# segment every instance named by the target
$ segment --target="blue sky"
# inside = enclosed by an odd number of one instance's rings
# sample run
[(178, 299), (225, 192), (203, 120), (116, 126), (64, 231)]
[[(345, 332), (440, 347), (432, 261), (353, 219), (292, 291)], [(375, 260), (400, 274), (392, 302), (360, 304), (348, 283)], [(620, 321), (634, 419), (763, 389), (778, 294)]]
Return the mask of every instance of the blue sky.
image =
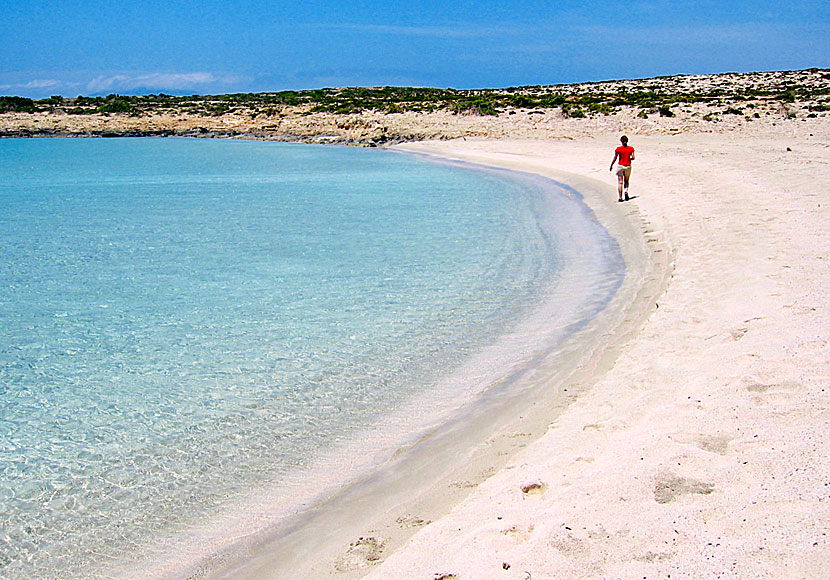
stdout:
[(257, 1), (61, 0), (0, 0), (0, 94), (33, 97), (157, 93), (183, 94), (269, 91), (326, 87), (391, 85), (472, 88), (564, 83), (664, 75), (830, 67), (830, 19), (827, 0), (697, 0), (563, 1), (507, 0), (336, 1), (332, 0)]

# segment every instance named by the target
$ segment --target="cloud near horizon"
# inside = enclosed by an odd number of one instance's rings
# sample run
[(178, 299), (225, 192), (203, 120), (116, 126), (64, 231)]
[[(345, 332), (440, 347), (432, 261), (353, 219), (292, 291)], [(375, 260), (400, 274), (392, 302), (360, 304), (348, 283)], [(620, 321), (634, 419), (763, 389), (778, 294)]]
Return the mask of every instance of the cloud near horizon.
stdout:
[(219, 76), (213, 73), (205, 72), (195, 72), (191, 73), (154, 73), (138, 75), (132, 75), (120, 74), (109, 76), (102, 75), (89, 82), (86, 88), (89, 93), (94, 94), (121, 92), (146, 91), (162, 91), (179, 92), (226, 85), (240, 81), (239, 77), (229, 75)]
[(472, 39), (518, 33), (516, 28), (504, 26), (472, 26), (468, 24), (453, 26), (415, 26), (341, 23), (343, 24), (321, 24), (319, 28), (385, 35), (419, 36), (441, 38)]
[(47, 93), (51, 94), (65, 92), (70, 89), (78, 90), (79, 84), (55, 79), (34, 79), (27, 82), (9, 82), (0, 84), (0, 90), (4, 93), (8, 92), (15, 93), (23, 93), (27, 96), (31, 94), (46, 95)]
[(228, 74), (221, 74), (206, 72), (182, 73), (102, 74), (90, 80), (84, 79), (76, 74), (67, 74), (66, 78), (41, 78), (29, 80), (21, 79), (0, 79), (0, 93), (11, 94), (33, 98), (44, 98), (57, 94), (67, 97), (73, 97), (78, 95), (93, 96), (114, 93), (136, 94), (158, 92), (180, 93), (195, 92), (216, 92), (233, 87), (245, 81), (244, 77)]

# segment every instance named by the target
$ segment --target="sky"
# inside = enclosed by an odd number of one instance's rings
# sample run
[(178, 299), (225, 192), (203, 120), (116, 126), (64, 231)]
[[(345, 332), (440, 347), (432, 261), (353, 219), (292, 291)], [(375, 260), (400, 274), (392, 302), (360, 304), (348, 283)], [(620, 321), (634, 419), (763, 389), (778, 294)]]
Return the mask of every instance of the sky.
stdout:
[(134, 0), (0, 0), (0, 94), (28, 97), (163, 93), (179, 95), (274, 91), (347, 86), (416, 86), (469, 89), (643, 78), (662, 75), (830, 68), (830, 7), (827, 0), (630, 0), (626, 2), (583, 0), (409, 0), (294, 0), (290, 1)]

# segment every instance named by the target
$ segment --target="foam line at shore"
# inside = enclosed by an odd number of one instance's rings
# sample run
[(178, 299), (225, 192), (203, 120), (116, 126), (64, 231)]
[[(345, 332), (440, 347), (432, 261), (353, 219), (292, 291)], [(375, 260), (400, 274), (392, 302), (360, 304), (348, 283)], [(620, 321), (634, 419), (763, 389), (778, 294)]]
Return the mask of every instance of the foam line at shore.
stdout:
[(614, 205), (608, 184), (516, 160), (468, 154), (456, 149), (453, 154), (432, 151), (424, 144), (396, 147), (401, 151), (531, 173), (554, 179), (580, 193), (589, 209), (617, 241), (626, 266), (623, 282), (603, 310), (550, 354), (509, 376), (510, 388), (499, 388), (499, 396), (484, 396), (446, 424), (401, 449), (378, 470), (323, 503), (304, 512), (287, 527), (282, 526), (242, 542), (233, 553), (207, 564), (213, 578), (281, 578), (297, 575), (308, 578), (324, 578), (334, 573), (341, 579), (359, 578), (368, 571), (365, 564), (372, 561), (374, 551), (388, 553), (401, 545), (425, 523), (440, 518), (467, 496), (472, 488), (505, 465), (512, 454), (543, 434), (555, 418), (596, 376), (611, 365), (623, 340), (637, 329), (663, 287), (670, 268), (670, 253), (663, 245), (646, 247), (642, 234), (643, 225), (632, 206)]
[[(830, 177), (827, 123), (820, 119), (812, 123), (787, 123), (759, 135), (691, 133), (668, 137), (638, 135), (626, 129), (638, 153), (632, 187), (631, 222), (641, 221), (643, 240), (660, 261), (671, 263), (664, 291), (629, 313), (644, 320), (623, 322), (606, 359), (582, 384), (589, 386), (554, 418), (545, 434), (515, 454), (505, 467), (481, 483), (444, 517), (421, 529), (400, 548), (384, 553), (365, 580), (419, 580), (425, 577), (526, 579), (576, 577), (603, 580), (609, 578), (814, 578), (826, 576), (830, 440), (827, 436), (830, 371), (827, 298), (830, 278), (827, 262)], [(588, 138), (552, 140), (474, 140), (423, 145), (437, 152), (560, 167), (607, 182), (610, 199), (616, 198), (607, 164), (620, 133), (600, 132)]]

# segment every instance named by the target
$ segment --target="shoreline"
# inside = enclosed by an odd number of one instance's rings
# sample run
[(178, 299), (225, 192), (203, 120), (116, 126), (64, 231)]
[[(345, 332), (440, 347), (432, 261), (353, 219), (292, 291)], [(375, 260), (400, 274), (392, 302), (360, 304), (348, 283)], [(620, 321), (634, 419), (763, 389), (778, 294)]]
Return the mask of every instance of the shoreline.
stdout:
[[(311, 578), (362, 578), (382, 555), (402, 546), (417, 530), (444, 516), (490, 475), (503, 468), (511, 456), (544, 433), (553, 414), (561, 412), (584, 390), (580, 383), (607, 370), (621, 339), (635, 332), (654, 296), (660, 293), (670, 271), (670, 253), (663, 246), (650, 248), (642, 241), (641, 228), (630, 221), (630, 210), (609, 202), (601, 184), (559, 171), (532, 172), (578, 190), (589, 208), (619, 244), (627, 266), (622, 286), (586, 327), (571, 334), (561, 346), (538, 362), (514, 372), (507, 389), (497, 383), (466, 405), (460, 414), (399, 451), (366, 478), (349, 485), (334, 497), (299, 516), (298, 521), (287, 530), (283, 526), (247, 545), (236, 564), (223, 563), (207, 574), (209, 578), (281, 578), (294, 575)], [(487, 160), (487, 166), (524, 172), (529, 168)], [(398, 150), (424, 155), (423, 148), (399, 145)], [(471, 161), (442, 153), (439, 160)]]
[[(663, 243), (672, 263), (664, 294), (640, 310), (642, 326), (629, 319), (630, 332), (619, 335), (599, 367), (583, 369), (584, 389), (539, 438), (520, 451), (442, 519), (426, 527), (367, 571), (368, 579), (470, 578), (639, 577), (820, 578), (830, 550), (824, 523), (830, 519), (826, 482), (830, 472), (827, 423), (830, 376), (827, 311), (828, 281), (830, 141), (827, 124), (815, 124), (784, 140), (737, 135), (631, 136), (639, 155), (632, 180), (633, 201), (646, 225), (644, 240), (651, 248)], [(467, 159), (535, 167), (564, 166), (581, 175), (610, 180), (606, 165), (617, 135), (610, 133), (593, 138), (553, 142), (510, 140), (420, 144), (411, 146)], [(617, 198), (609, 182), (606, 196)]]
[(408, 150), (539, 173), (566, 166), (577, 183), (604, 181), (599, 199), (638, 232), (639, 239), (666, 269), (646, 276), (639, 303), (626, 311), (615, 331), (596, 336), (603, 345), (564, 382), (567, 390), (556, 404), (540, 403), (538, 430), (522, 428), (523, 416), (499, 435), (511, 443), (499, 466), (469, 456), (431, 457), (469, 475), (440, 480), (408, 504), (380, 508), (372, 495), (362, 498), (376, 518), (328, 529), (327, 542), (306, 544), (298, 561), (306, 566), (275, 569), (285, 553), (272, 552), (221, 578), (282, 578), (287, 573), (325, 579), (395, 579), (553, 578), (565, 575), (599, 579), (622, 577), (820, 578), (830, 551), (825, 522), (830, 520), (826, 483), (830, 477), (827, 388), (830, 384), (830, 314), (822, 306), (830, 297), (830, 273), (825, 262), (830, 244), (830, 126), (818, 122), (799, 131), (770, 130), (764, 135), (723, 135), (631, 136), (639, 161), (632, 179), (633, 201), (618, 205), (607, 165), (617, 133), (572, 140), (459, 140), (405, 145)]
[[(468, 493), (485, 471), (493, 471), (497, 465), (492, 461), (522, 445), (544, 430), (544, 420), (531, 429), (526, 426), (514, 427), (509, 436), (495, 435), (485, 443), (480, 430), (483, 422), (486, 430), (495, 419), (507, 429), (505, 413), (523, 413), (527, 405), (527, 392), (515, 393), (501, 383), (525, 380), (524, 376), (538, 371), (534, 355), (528, 359), (526, 347), (539, 349), (541, 344), (549, 344), (542, 337), (550, 333), (560, 344), (563, 333), (568, 337), (569, 352), (555, 354), (556, 361), (567, 360), (572, 364), (581, 354), (572, 352), (584, 342), (569, 329), (574, 323), (581, 325), (583, 320), (573, 312), (574, 306), (586, 300), (567, 300), (567, 316), (558, 314), (553, 318), (530, 317), (531, 325), (509, 332), (500, 342), (515, 343), (526, 346), (513, 347), (508, 361), (499, 359), (500, 364), (486, 371), (472, 362), (448, 380), (455, 382), (473, 372), (475, 380), (467, 380), (476, 391), (464, 390), (462, 416), (454, 408), (461, 399), (461, 394), (455, 395), (438, 423), (433, 419), (413, 432), (418, 435), (394, 446), (386, 446), (379, 450), (374, 458), (365, 458), (365, 451), (360, 444), (348, 446), (354, 453), (349, 458), (338, 452), (320, 462), (336, 473), (343, 472), (345, 485), (338, 480), (337, 485), (321, 487), (318, 483), (331, 479), (329, 471), (311, 470), (309, 483), (301, 485), (301, 479), (292, 476), (287, 492), (283, 488), (261, 490), (263, 494), (252, 493), (250, 501), (244, 500), (239, 503), (240, 510), (229, 509), (218, 512), (215, 519), (210, 519), (191, 528), (171, 543), (160, 538), (158, 543), (147, 546), (144, 554), (156, 554), (151, 558), (139, 557), (128, 569), (118, 565), (110, 574), (120, 578), (142, 578), (225, 577), (222, 573), (229, 563), (250, 560), (250, 555), (261, 552), (259, 545), (284, 532), (299, 529), (300, 544), (308, 540), (307, 520), (316, 520), (324, 507), (334, 506), (335, 515), (321, 517), (323, 531), (344, 514), (347, 524), (365, 510), (342, 507), (342, 495), (349, 501), (361, 494), (375, 497), (366, 502), (374, 505), (379, 494), (383, 496), (390, 487), (394, 493), (409, 495), (422, 492), (422, 485), (402, 481), (399, 473), (417, 474), (420, 470), (434, 472), (435, 455), (442, 452), (447, 466), (453, 462), (454, 454), (466, 454), (469, 450), (481, 456), (475, 459), (480, 468), (476, 471), (471, 466), (446, 475), (436, 488), (451, 486), (453, 493), (448, 499), (440, 489), (430, 489), (434, 499), (420, 501), (423, 510), (410, 510), (385, 523), (391, 528), (404, 528), (400, 536), (401, 542), (426, 521), (436, 518)], [(556, 216), (547, 216), (550, 210), (558, 212), (564, 207), (577, 206), (577, 213), (582, 214), (580, 196), (566, 190), (559, 193), (561, 182), (548, 182), (512, 171), (508, 179), (528, 182), (526, 187), (551, 200), (539, 215), (547, 217), (538, 225), (547, 224)], [(577, 224), (565, 225), (561, 230), (568, 240), (581, 239), (578, 234), (592, 232), (593, 227), (582, 232), (578, 224), (585, 220), (595, 223), (593, 217), (581, 215), (574, 220)], [(550, 407), (563, 405), (565, 399), (574, 395), (576, 390), (572, 389), (566, 398), (553, 391), (545, 401), (534, 403), (543, 413)], [(625, 238), (628, 242), (627, 254), (644, 249), (639, 233), (632, 231)], [(341, 522), (331, 542), (330, 560), (337, 559), (337, 552), (341, 549), (340, 534), (344, 527)], [(478, 165), (471, 169), (505, 175), (504, 171), (493, 165)], [(175, 545), (179, 560), (175, 562), (163, 557), (169, 545)], [(384, 427), (394, 431), (402, 429), (397, 419), (383, 420)], [(582, 272), (581, 260), (570, 258), (575, 263), (566, 270)], [(538, 320), (551, 322), (563, 330), (548, 331), (549, 324), (542, 325)], [(470, 166), (453, 160), (435, 159), (436, 162)], [(412, 511), (429, 512), (430, 517), (411, 516)], [(627, 219), (618, 219), (618, 226), (624, 229), (628, 227)], [(402, 464), (409, 465), (404, 472), (396, 473), (395, 467)], [(548, 369), (545, 376), (555, 372), (563, 374), (562, 369)], [(296, 571), (298, 564), (286, 565), (286, 570)], [(572, 291), (583, 283), (565, 285)], [(399, 478), (397, 482), (388, 482), (390, 474)], [(612, 213), (623, 208), (610, 204)], [(541, 307), (533, 311), (541, 314), (548, 309)], [(439, 391), (437, 405), (444, 405)], [(320, 533), (316, 532), (313, 542), (318, 542)], [(482, 388), (490, 389), (485, 394), (477, 391)], [(501, 409), (506, 404), (512, 405), (510, 410)], [(295, 517), (295, 507), (303, 507), (297, 511), (300, 517)], [(220, 530), (222, 534), (214, 534), (211, 530)], [(405, 155), (415, 155), (410, 152), (399, 152)], [(491, 358), (482, 352), (485, 361)], [(637, 282), (628, 280), (629, 287)], [(633, 271), (629, 267), (625, 278)], [(497, 353), (502, 349), (494, 345)], [(403, 423), (409, 424), (405, 415)]]

